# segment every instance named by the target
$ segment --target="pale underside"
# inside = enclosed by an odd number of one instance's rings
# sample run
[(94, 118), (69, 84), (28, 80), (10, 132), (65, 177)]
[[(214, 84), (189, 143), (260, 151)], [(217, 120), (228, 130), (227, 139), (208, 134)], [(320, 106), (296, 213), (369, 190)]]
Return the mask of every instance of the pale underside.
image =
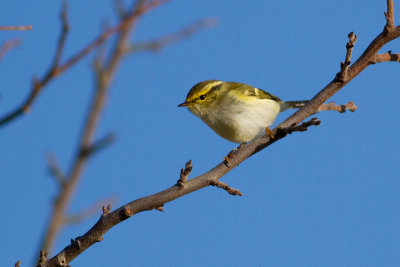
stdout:
[(230, 141), (238, 143), (246, 143), (250, 141), (264, 133), (266, 128), (274, 123), (276, 117), (280, 111), (280, 103), (274, 100), (268, 99), (261, 99), (257, 97), (247, 97), (245, 100), (239, 99), (228, 92), (225, 97), (215, 104), (215, 106), (206, 110), (200, 109), (194, 105), (189, 107), (190, 111), (199, 117), (213, 130), (222, 137)]

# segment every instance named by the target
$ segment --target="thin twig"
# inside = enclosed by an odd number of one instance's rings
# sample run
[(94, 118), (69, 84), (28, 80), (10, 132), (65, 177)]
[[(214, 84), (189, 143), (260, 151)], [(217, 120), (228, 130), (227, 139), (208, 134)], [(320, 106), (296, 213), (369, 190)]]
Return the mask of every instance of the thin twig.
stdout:
[(242, 194), (239, 189), (235, 189), (229, 186), (229, 185), (218, 180), (214, 180), (216, 181), (210, 181), (210, 185), (215, 186), (222, 189), (226, 191), (230, 194), (233, 195), (237, 195), (242, 196)]
[[(65, 1), (62, 5), (61, 14), (60, 12), (61, 25), (62, 23), (61, 33), (59, 38), (55, 56), (51, 67), (50, 69), (54, 72), (58, 69), (61, 60), (65, 45), (66, 39), (67, 36), (70, 28), (68, 18), (68, 5)], [(58, 74), (54, 73), (53, 75), (57, 75)]]
[(351, 31), (348, 35), (348, 38), (349, 40), (346, 45), (346, 54), (345, 61), (340, 63), (341, 68), (340, 72), (336, 76), (338, 81), (343, 82), (347, 81), (349, 78), (349, 72), (348, 74), (350, 64), (351, 64), (352, 51), (355, 43), (357, 39), (357, 36), (352, 32)]
[(374, 64), (379, 63), (392, 61), (393, 62), (400, 62), (400, 53), (397, 53), (393, 54), (392, 51), (389, 50), (388, 52), (380, 54), (375, 55), (375, 57), (371, 60), (371, 64)]
[(122, 19), (126, 14), (126, 8), (122, 0), (115, 0), (113, 1), (116, 12), (119, 18)]
[(66, 177), (53, 154), (48, 154), (46, 157), (48, 167), (49, 171), (53, 178), (57, 181), (61, 188), (62, 187), (63, 187), (66, 181)]
[(0, 119), (0, 127), (4, 126), (8, 123), (19, 117), (30, 110), (32, 104), (36, 99), (39, 94), (48, 82), (59, 74), (59, 62), (63, 51), (66, 38), (69, 28), (67, 18), (67, 11), (66, 4), (64, 4), (62, 10), (60, 17), (62, 24), (62, 28), (60, 36), (54, 58), (51, 66), (42, 79), (35, 78), (33, 79), (31, 91), (27, 98), (22, 105)]
[(190, 160), (185, 164), (185, 168), (182, 168), (180, 172), (180, 178), (177, 182), (177, 185), (183, 187), (185, 183), (186, 182), (188, 177), (192, 170), (192, 160)]
[(44, 267), (46, 263), (46, 259), (48, 254), (46, 251), (42, 250), (41, 250), (39, 254), (38, 262), (37, 263), (37, 267)]
[(15, 48), (21, 44), (21, 40), (17, 38), (18, 39), (14, 39), (10, 40), (4, 42), (0, 48), (0, 60), (2, 60), (2, 59), (8, 52), (14, 48)]
[(116, 138), (116, 134), (114, 133), (110, 133), (108, 134), (99, 140), (93, 143), (90, 147), (86, 148), (82, 148), (80, 155), (82, 157), (87, 157), (91, 156), (96, 153), (114, 143), (114, 142)]
[(343, 113), (347, 110), (354, 112), (358, 107), (359, 106), (355, 105), (353, 101), (349, 101), (349, 102), (343, 105), (337, 105), (333, 102), (326, 104), (321, 105), (318, 109), (318, 112), (323, 111), (337, 111), (341, 113)]
[(141, 43), (132, 44), (128, 51), (130, 53), (136, 53), (144, 51), (159, 51), (167, 46), (180, 41), (193, 35), (199, 31), (202, 30), (213, 27), (217, 24), (217, 20), (214, 18), (208, 18), (196, 22), (178, 31), (154, 40)]
[[(98, 37), (87, 45), (82, 49), (63, 63), (52, 67), (44, 76), (41, 80), (34, 78), (34, 82), (30, 93), (25, 101), (17, 108), (4, 116), (0, 118), (0, 127), (2, 127), (8, 123), (18, 118), (29, 110), (32, 104), (45, 86), (51, 81), (70, 68), (86, 56), (101, 44), (107, 40), (108, 38), (126, 28), (138, 17), (146, 13), (150, 10), (168, 1), (169, 0), (155, 0), (144, 3), (141, 9), (139, 9), (125, 17), (118, 25), (105, 31)], [(60, 54), (63, 47), (58, 46), (55, 58)], [(53, 62), (59, 61), (54, 59)], [(61, 18), (62, 22), (65, 18)]]
[(274, 142), (285, 137), (289, 134), (291, 134), (294, 132), (302, 132), (307, 131), (310, 126), (319, 126), (321, 123), (321, 121), (316, 118), (312, 118), (308, 121), (300, 123), (302, 124), (297, 124), (295, 123), (285, 128), (277, 128), (275, 132), (276, 132), (274, 139), (272, 139)]
[(9, 30), (13, 31), (18, 30), (30, 30), (34, 27), (31, 25), (26, 25), (24, 26), (0, 26), (0, 30)]
[(393, 0), (387, 0), (387, 12), (384, 12), (384, 13), (386, 20), (385, 30), (390, 31), (394, 28), (395, 24), (394, 17), (394, 5)]
[[(80, 223), (92, 217), (97, 214), (100, 208), (103, 208), (103, 215), (106, 210), (109, 214), (111, 207), (111, 205), (115, 205), (118, 199), (114, 196), (112, 196), (107, 198), (98, 201), (89, 207), (86, 208), (74, 214), (66, 216), (64, 220), (64, 224), (67, 225), (75, 224)], [(107, 207), (105, 211), (104, 209), (106, 208), (104, 208), (107, 203)]]

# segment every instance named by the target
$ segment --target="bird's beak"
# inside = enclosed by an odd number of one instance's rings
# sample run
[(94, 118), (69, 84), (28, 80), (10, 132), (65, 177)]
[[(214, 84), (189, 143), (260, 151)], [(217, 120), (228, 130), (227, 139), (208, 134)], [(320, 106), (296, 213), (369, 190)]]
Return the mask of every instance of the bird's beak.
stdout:
[(185, 103), (182, 103), (176, 106), (179, 107), (184, 107), (189, 105), (191, 103), (187, 102), (183, 102)]

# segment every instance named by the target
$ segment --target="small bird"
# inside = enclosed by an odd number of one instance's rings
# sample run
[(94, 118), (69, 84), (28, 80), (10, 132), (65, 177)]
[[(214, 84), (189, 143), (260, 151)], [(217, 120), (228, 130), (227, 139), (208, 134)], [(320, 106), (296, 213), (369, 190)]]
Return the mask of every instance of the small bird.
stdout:
[(278, 114), (288, 109), (292, 109), (299, 108), (305, 105), (308, 101), (283, 101), (277, 97), (265, 91), (246, 84), (234, 82), (228, 82), (217, 80), (208, 80), (198, 83), (192, 87), (183, 103), (178, 105), (178, 107), (187, 107), (193, 114), (197, 116), (219, 135), (225, 139), (237, 143), (247, 143), (266, 132), (272, 138), (274, 137), (272, 132), (269, 128), (274, 122)]

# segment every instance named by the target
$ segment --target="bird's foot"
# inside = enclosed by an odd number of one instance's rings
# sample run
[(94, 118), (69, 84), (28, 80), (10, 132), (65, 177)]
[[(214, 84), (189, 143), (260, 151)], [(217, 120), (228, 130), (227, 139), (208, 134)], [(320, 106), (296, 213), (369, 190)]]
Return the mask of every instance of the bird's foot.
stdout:
[(266, 135), (270, 137), (270, 139), (274, 139), (275, 137), (275, 136), (272, 130), (268, 127), (266, 127), (265, 131), (266, 129)]

